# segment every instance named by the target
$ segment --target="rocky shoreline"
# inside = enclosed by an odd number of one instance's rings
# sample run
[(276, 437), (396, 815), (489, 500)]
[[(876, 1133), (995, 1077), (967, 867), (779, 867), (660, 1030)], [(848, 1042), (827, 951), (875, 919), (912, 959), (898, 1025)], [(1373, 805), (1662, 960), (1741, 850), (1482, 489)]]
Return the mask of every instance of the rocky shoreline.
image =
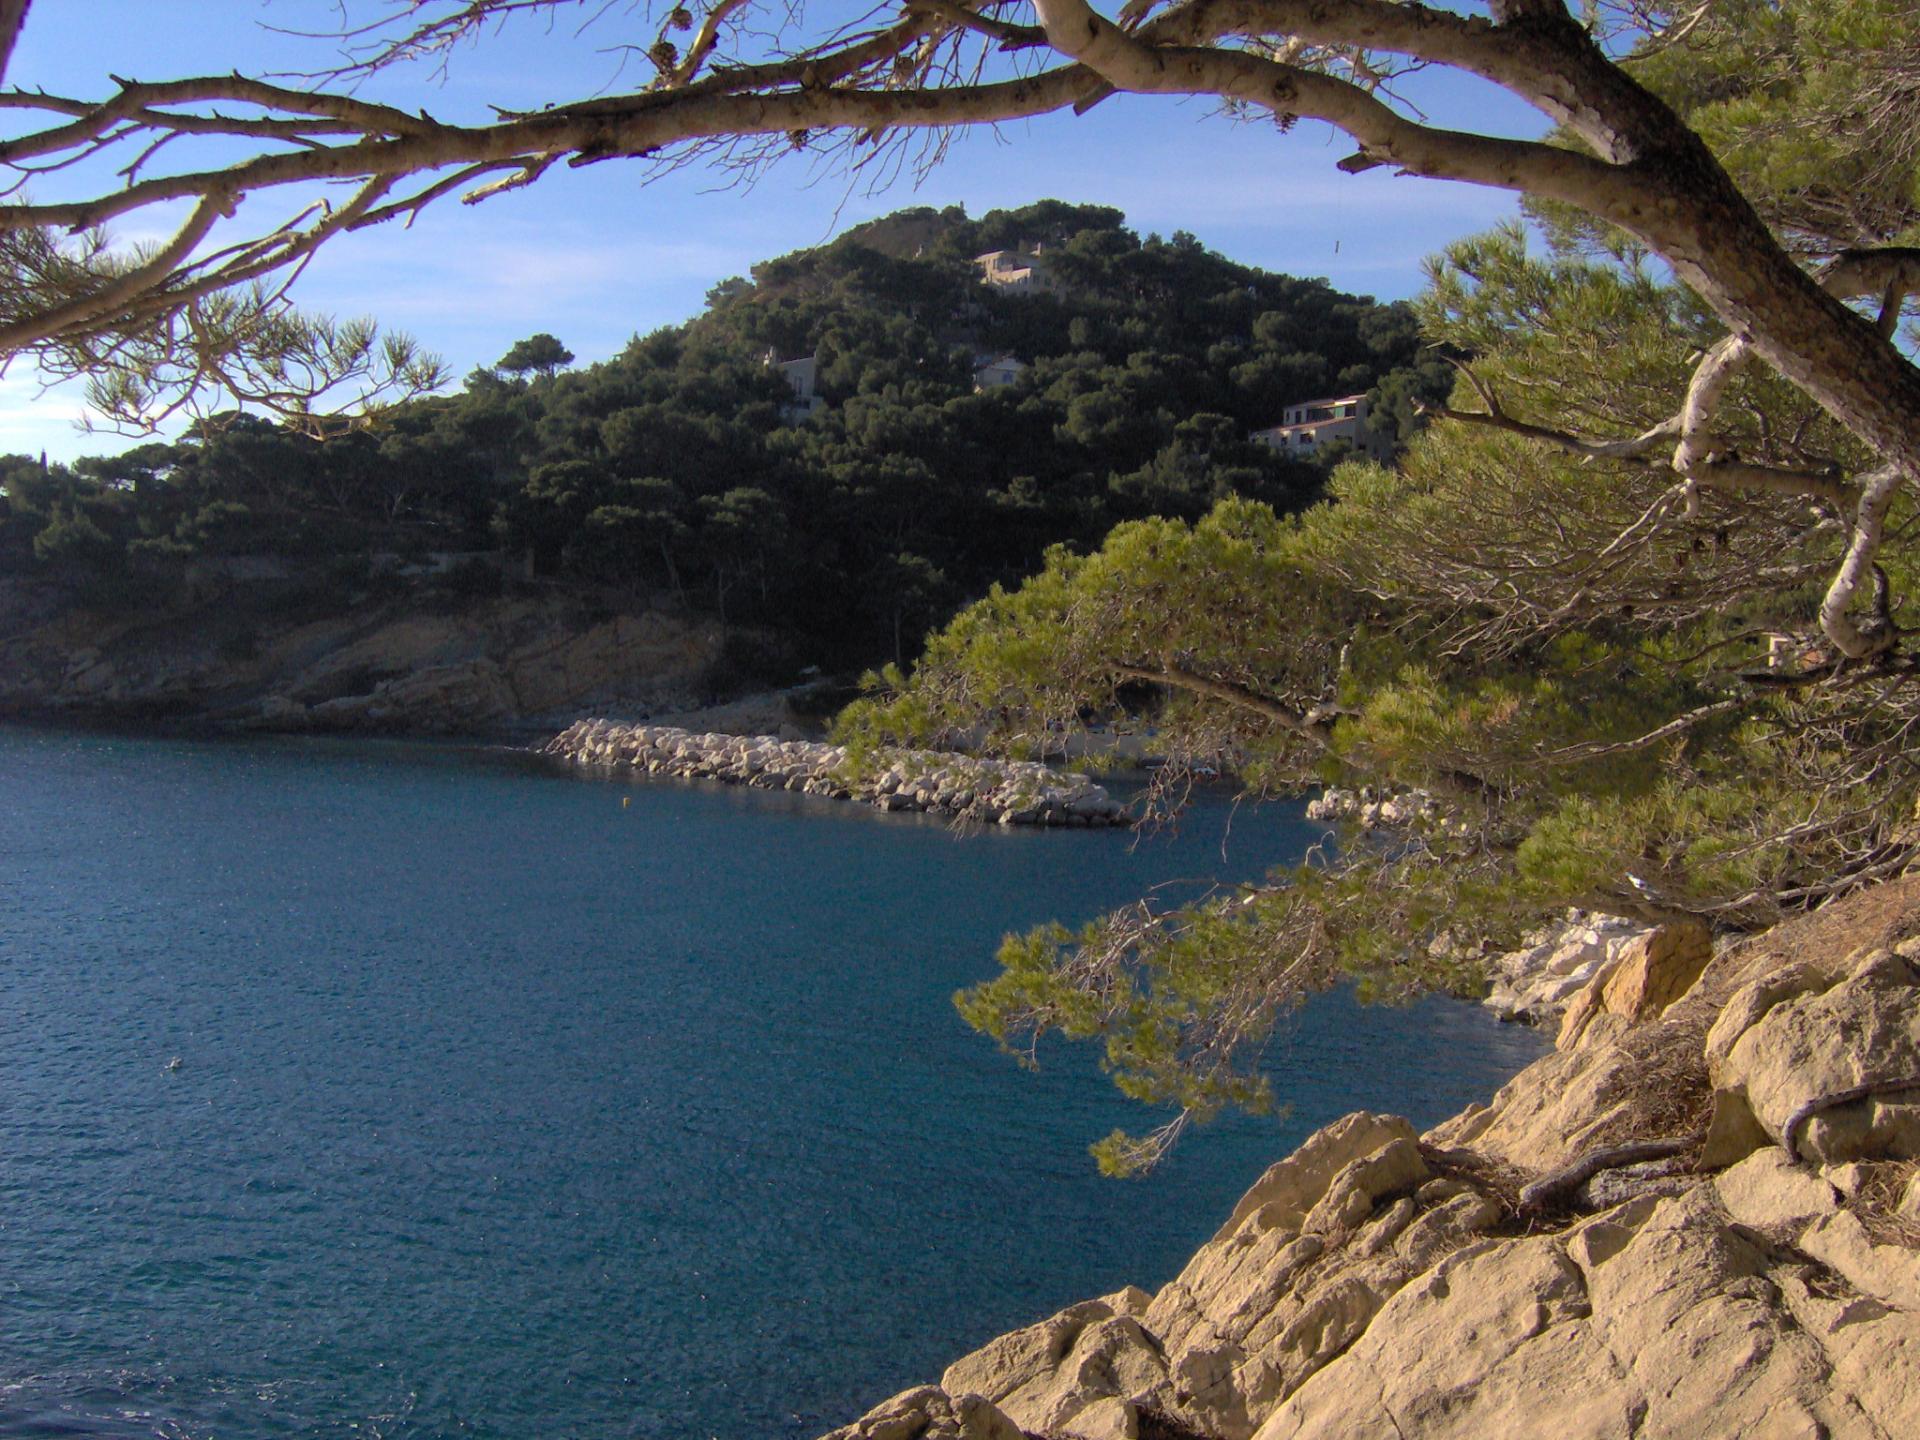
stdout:
[[(1527, 936), (1520, 948), (1495, 957), (1487, 964), (1492, 984), (1482, 1003), (1507, 1021), (1543, 1027), (1560, 1025), (1576, 999), (1630, 959), (1655, 928), (1622, 916), (1570, 908), (1562, 919)], [(1356, 788), (1328, 787), (1306, 805), (1305, 816), (1310, 821), (1351, 823), (1363, 830), (1390, 829), (1437, 822), (1440, 811), (1431, 793), (1417, 789), (1380, 790), (1364, 786)]]
[(1003, 761), (943, 752), (895, 748), (857, 765), (844, 747), (798, 739), (691, 732), (680, 728), (599, 720), (579, 720), (539, 748), (539, 752), (579, 765), (629, 768), (649, 774), (713, 780), (860, 802), (888, 812), (920, 812), (983, 824), (1086, 828), (1126, 825), (1130, 819), (1127, 809), (1087, 776), (1060, 772), (1034, 762)]
[(57, 586), (0, 575), (0, 717), (163, 727), (184, 731), (536, 738), (585, 713), (662, 714), (689, 710), (731, 690), (724, 674), (727, 634), (715, 620), (646, 606), (607, 610), (556, 593), (482, 599), (431, 593), (342, 597), (308, 582), (236, 587), (199, 603), (160, 610), (93, 610), (74, 606)]
[(1131, 1286), (1000, 1337), (829, 1436), (829, 1440), (1624, 1440), (1754, 1435), (1876, 1440), (1920, 1434), (1920, 876), (1883, 885), (1714, 953), (1696, 927), (1658, 927), (1612, 958), (1574, 995), (1555, 1050), (1494, 1096), (1421, 1135), (1403, 1118), (1358, 1112), (1323, 1129), (1266, 1172), (1179, 1276), (1153, 1293)]
[(1578, 996), (1634, 950), (1655, 928), (1621, 916), (1571, 909), (1562, 920), (1528, 936), (1521, 948), (1496, 957), (1488, 965), (1492, 988), (1482, 1002), (1504, 1020), (1539, 1026), (1557, 1025)]

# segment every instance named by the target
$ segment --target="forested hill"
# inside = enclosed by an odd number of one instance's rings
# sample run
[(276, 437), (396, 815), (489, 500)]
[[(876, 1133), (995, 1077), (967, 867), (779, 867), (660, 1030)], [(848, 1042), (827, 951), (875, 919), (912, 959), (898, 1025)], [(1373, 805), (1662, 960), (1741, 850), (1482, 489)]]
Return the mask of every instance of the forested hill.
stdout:
[[(435, 582), (467, 595), (519, 587), (570, 590), (614, 604), (674, 604), (774, 638), (768, 666), (851, 665), (914, 652), (920, 634), (991, 584), (1030, 572), (1051, 543), (1091, 547), (1118, 521), (1157, 513), (1194, 517), (1231, 492), (1294, 508), (1316, 495), (1324, 468), (1283, 459), (1248, 438), (1302, 399), (1372, 390), (1383, 423), (1397, 433), (1410, 423), (1414, 395), (1446, 391), (1445, 365), (1420, 346), (1412, 311), (1229, 262), (1185, 234), (1140, 240), (1116, 210), (1049, 201), (972, 220), (957, 208), (905, 210), (717, 285), (699, 318), (636, 339), (614, 360), (570, 370), (564, 345), (535, 336), (453, 394), (394, 410), (375, 429), (316, 442), (256, 419), (231, 417), (184, 440), (50, 470), (21, 456), (5, 462), (0, 569), (55, 580), (93, 608), (167, 606), (214, 563), (269, 555), (298, 562), (343, 594), (369, 583), (368, 556), (471, 555)], [(1042, 289), (984, 283), (980, 254), (1041, 255)], [(1013, 383), (980, 387), (983, 362), (1012, 359)], [(813, 400), (802, 399), (808, 367), (771, 364), (812, 358)]]

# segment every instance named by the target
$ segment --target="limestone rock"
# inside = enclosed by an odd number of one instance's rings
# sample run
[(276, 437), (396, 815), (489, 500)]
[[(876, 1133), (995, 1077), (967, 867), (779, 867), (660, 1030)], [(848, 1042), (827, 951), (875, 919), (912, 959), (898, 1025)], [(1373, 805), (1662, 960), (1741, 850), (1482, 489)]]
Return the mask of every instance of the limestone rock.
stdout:
[(1640, 1086), (1642, 1068), (1635, 1053), (1621, 1044), (1610, 1042), (1547, 1055), (1502, 1088), (1488, 1106), (1476, 1107), (1432, 1129), (1423, 1139), (1444, 1149), (1466, 1148), (1524, 1170), (1547, 1173), (1573, 1161), (1577, 1156), (1631, 1128), (1645, 1101)]
[(1860, 1422), (1847, 1430), (1836, 1426), (1830, 1433), (1837, 1437), (1856, 1433), (1897, 1437), (1920, 1433), (1920, 1388), (1913, 1379), (1920, 1371), (1920, 1329), (1910, 1315), (1889, 1310), (1875, 1300), (1862, 1296), (1814, 1266), (1782, 1266), (1770, 1275), (1791, 1315), (1824, 1350), (1832, 1371), (1829, 1382), (1836, 1401), (1847, 1401)]
[(1701, 1169), (1716, 1170), (1734, 1165), (1755, 1151), (1772, 1143), (1772, 1139), (1754, 1116), (1742, 1092), (1717, 1089), (1713, 1095), (1711, 1112), (1700, 1159)]
[(1628, 943), (1603, 986), (1605, 1010), (1637, 1024), (1656, 1018), (1695, 984), (1713, 955), (1712, 934), (1702, 922), (1682, 921), (1659, 926)]
[(1920, 1157), (1920, 1083), (1891, 1098), (1869, 1098), (1832, 1109), (1807, 1121), (1797, 1143), (1800, 1151), (1828, 1161), (1856, 1157), (1908, 1159)]
[[(1828, 1163), (1864, 1158), (1920, 1158), (1920, 983), (1908, 962), (1883, 948), (1856, 956), (1849, 975), (1826, 988), (1812, 989), (1813, 976), (1795, 976), (1795, 988), (1762, 1005), (1766, 991), (1742, 994), (1709, 1034), (1709, 1055), (1723, 1054), (1714, 1069), (1716, 1084), (1740, 1091), (1767, 1134), (1784, 1143), (1790, 1121), (1802, 1127), (1792, 1138), (1798, 1148)], [(1871, 1083), (1895, 1085), (1910, 1078), (1915, 1089), (1870, 1095), (1809, 1114), (1809, 1108)], [(1732, 1024), (1746, 1022), (1736, 1034)]]
[(1779, 1228), (1797, 1232), (1814, 1220), (1833, 1213), (1839, 1203), (1833, 1186), (1806, 1167), (1789, 1162), (1781, 1151), (1771, 1148), (1757, 1152), (1715, 1178), (1714, 1187), (1722, 1206), (1737, 1222), (1756, 1229)]
[(1155, 1299), (1144, 1320), (1166, 1349), (1175, 1412), (1209, 1435), (1245, 1440), (1272, 1406), (1361, 1335), (1380, 1307), (1422, 1265), (1466, 1243), (1499, 1213), (1481, 1197), (1447, 1188), (1426, 1192), (1429, 1170), (1405, 1120), (1358, 1112), (1320, 1131), (1258, 1180), (1217, 1235)]
[(1506, 1019), (1536, 1024), (1556, 1022), (1594, 980), (1618, 962), (1628, 945), (1647, 931), (1645, 927), (1623, 918), (1570, 910), (1563, 922), (1531, 937), (1528, 945), (1491, 961), (1493, 984), (1484, 1003)]
[(1100, 1298), (1102, 1303), (1108, 1305), (1114, 1314), (1138, 1318), (1144, 1315), (1151, 1305), (1152, 1295), (1137, 1285), (1128, 1285), (1122, 1289)]
[(1019, 1428), (989, 1402), (977, 1396), (952, 1397), (939, 1387), (921, 1386), (892, 1397), (850, 1425), (831, 1432), (822, 1440), (1026, 1440)]
[(1742, 986), (1720, 1008), (1707, 1034), (1704, 1053), (1710, 1067), (1718, 1071), (1739, 1039), (1758, 1023), (1776, 1006), (1798, 996), (1823, 990), (1835, 978), (1815, 963), (1802, 963), (1760, 977)]
[(349, 637), (299, 632), (262, 651), (259, 664), (278, 676), (276, 695), (304, 706), (307, 713), (285, 712), (308, 729), (461, 730), (479, 725), (526, 722), (580, 704), (614, 701), (644, 705), (672, 703), (689, 693), (717, 655), (721, 637), (715, 627), (689, 625), (655, 612), (620, 616), (583, 628), (572, 617), (550, 606), (520, 601), (495, 603), (458, 616), (399, 615)]
[[(939, 1387), (946, 1393), (982, 1395), (1022, 1428), (1038, 1431), (1074, 1431), (1082, 1413), (1097, 1402), (1116, 1400), (1132, 1404), (1166, 1391), (1167, 1369), (1161, 1348), (1133, 1315), (1119, 1313), (1108, 1299), (1081, 1303), (1037, 1324), (998, 1338), (948, 1368)], [(1111, 1430), (1118, 1412), (1109, 1405), (1086, 1422)], [(1121, 1291), (1122, 1302), (1136, 1309), (1145, 1292)]]
[(1541, 1433), (1538, 1420), (1551, 1414), (1555, 1435), (1631, 1435), (1630, 1405), (1617, 1364), (1599, 1341), (1574, 1327), (1588, 1311), (1579, 1271), (1556, 1246), (1529, 1240), (1477, 1244), (1447, 1259), (1393, 1296), (1351, 1350), (1313, 1377), (1275, 1409), (1256, 1434), (1260, 1440), (1370, 1436), (1516, 1436)]
[(1430, 1176), (1413, 1138), (1401, 1137), (1345, 1167), (1323, 1197), (1308, 1214), (1301, 1228), (1308, 1233), (1323, 1234), (1354, 1229), (1369, 1216), (1381, 1198), (1409, 1193)]
[(1280, 1228), (1299, 1229), (1310, 1209), (1325, 1195), (1334, 1176), (1353, 1162), (1395, 1141), (1416, 1139), (1412, 1125), (1401, 1117), (1355, 1112), (1313, 1134), (1289, 1156), (1268, 1168), (1236, 1205), (1224, 1226), (1213, 1237), (1215, 1244), (1231, 1236), (1253, 1217), (1261, 1230)]
[[(1595, 1040), (1615, 1038), (1621, 1025), (1637, 1025), (1656, 1019), (1695, 984), (1713, 956), (1712, 934), (1703, 923), (1689, 920), (1662, 925), (1627, 940), (1605, 967), (1570, 1004), (1562, 1020), (1556, 1046), (1567, 1050)], [(1604, 1017), (1620, 1023), (1596, 1027)]]
[(1594, 980), (1575, 995), (1562, 1015), (1556, 1039), (1556, 1048), (1563, 1051), (1577, 1049), (1584, 1041), (1612, 1038), (1618, 1027), (1608, 1026), (1604, 1037), (1594, 1030), (1597, 1023), (1605, 1016), (1604, 995), (1604, 982), (1609, 972), (1601, 970)]
[(1116, 1396), (1093, 1401), (1075, 1414), (1061, 1433), (1073, 1440), (1138, 1440), (1140, 1430), (1138, 1410), (1134, 1405)]
[(1797, 1246), (1844, 1277), (1857, 1291), (1920, 1317), (1920, 1252), (1900, 1245), (1876, 1243), (1855, 1213), (1842, 1212), (1825, 1215), (1801, 1233)]
[(1363, 786), (1356, 790), (1329, 786), (1306, 805), (1305, 818), (1312, 821), (1352, 820), (1364, 828), (1407, 826), (1419, 821), (1432, 819), (1438, 812), (1437, 803), (1428, 791), (1416, 789), (1386, 794), (1377, 793), (1371, 786)]
[[(1417, 1139), (1404, 1119), (1357, 1113), (1322, 1129), (1258, 1179), (1216, 1234), (1157, 1295), (1120, 1291), (988, 1344), (898, 1411), (927, 1436), (951, 1435), (956, 1393), (1032, 1435), (1057, 1440), (1155, 1440), (1166, 1433), (1215, 1440), (1583, 1440), (1587, 1437), (1903, 1437), (1920, 1433), (1920, 1246), (1920, 1164), (1892, 1160), (1920, 1098), (1889, 1089), (1812, 1117), (1800, 1161), (1776, 1143), (1779, 1127), (1810, 1097), (1906, 1063), (1920, 981), (1906, 937), (1920, 927), (1920, 877), (1860, 896), (1716, 956), (1693, 982), (1653, 966), (1612, 990), (1619, 1029), (1542, 1058), (1494, 1097)], [(1714, 1110), (1705, 1149), (1597, 1171), (1551, 1215), (1513, 1209), (1518, 1186), (1593, 1150), (1705, 1123), (1709, 1095)], [(1863, 928), (1875, 939), (1848, 950), (1842, 941)], [(1625, 961), (1595, 991), (1604, 1003)], [(878, 1432), (847, 1430), (840, 1440), (876, 1440)]]
[(1564, 1239), (1545, 1235), (1484, 1244), (1456, 1254), (1390, 1300), (1357, 1343), (1278, 1407), (1258, 1432), (1259, 1440), (1376, 1435), (1433, 1437), (1698, 1437), (1730, 1435), (1876, 1436), (1902, 1434), (1920, 1396), (1920, 1379), (1912, 1369), (1868, 1375), (1865, 1356), (1911, 1356), (1920, 1339), (1920, 1317), (1832, 1293), (1820, 1300), (1807, 1266), (1779, 1265), (1731, 1229), (1705, 1190), (1682, 1197), (1632, 1205), (1588, 1223)]
[(1414, 1274), (1430, 1269), (1441, 1257), (1461, 1248), (1497, 1223), (1502, 1215), (1499, 1204), (1477, 1191), (1468, 1190), (1440, 1201), (1435, 1207), (1419, 1214), (1394, 1241), (1395, 1253)]

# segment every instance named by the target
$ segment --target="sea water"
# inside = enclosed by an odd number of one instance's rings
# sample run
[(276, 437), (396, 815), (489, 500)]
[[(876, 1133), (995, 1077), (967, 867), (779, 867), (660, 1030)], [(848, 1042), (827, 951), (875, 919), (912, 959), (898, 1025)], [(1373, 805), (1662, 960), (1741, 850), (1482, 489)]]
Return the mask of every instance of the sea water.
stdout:
[(1487, 1093), (1542, 1049), (1539, 1038), (1455, 1001), (1372, 1009), (1329, 994), (1286, 1024), (1271, 1057), (1285, 1118), (1236, 1117), (1197, 1132), (1147, 1181), (1100, 1179), (1085, 1147), (1117, 1126), (1144, 1129), (1160, 1118), (1117, 1095), (1085, 1047), (1050, 1047), (1030, 1074), (957, 1020), (951, 992), (992, 975), (999, 936), (1053, 917), (1078, 922), (1160, 885), (1168, 897), (1295, 860), (1321, 835), (1293, 806), (1200, 805), (1174, 835), (999, 830), (963, 835), (925, 818), (705, 783), (582, 779), (501, 751), (359, 742), (160, 740), (0, 727), (0, 1436), (804, 1438), (843, 1422), (996, 1334), (1120, 1285), (1164, 1283), (1263, 1168), (1320, 1123), (1362, 1106), (1432, 1121)]

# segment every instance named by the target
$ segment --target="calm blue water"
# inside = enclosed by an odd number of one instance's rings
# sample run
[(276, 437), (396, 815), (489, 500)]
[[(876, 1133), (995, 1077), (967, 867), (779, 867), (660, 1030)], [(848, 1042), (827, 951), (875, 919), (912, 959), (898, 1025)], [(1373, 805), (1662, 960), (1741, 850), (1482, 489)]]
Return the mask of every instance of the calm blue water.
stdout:
[(1149, 1123), (1072, 1050), (1033, 1077), (956, 1021), (949, 993), (988, 974), (999, 934), (1050, 917), (1081, 919), (1171, 877), (1249, 873), (1296, 854), (1312, 834), (1290, 810), (1241, 811), (1223, 867), (1220, 808), (1138, 850), (1122, 834), (997, 832), (962, 839), (936, 824), (794, 797), (676, 783), (598, 784), (463, 750), (310, 742), (188, 743), (0, 727), (0, 1435), (243, 1437), (807, 1437), (922, 1379), (986, 1337), (1122, 1283), (1166, 1280), (1260, 1170), (1312, 1127), (1360, 1105), (1434, 1119), (1485, 1093), (1537, 1052), (1538, 1040), (1462, 1005), (1361, 1011), (1337, 995), (1308, 1009), (1279, 1055), (1290, 1121), (1238, 1119), (1199, 1133), (1149, 1182), (1099, 1180), (1083, 1147), (1115, 1126)]

